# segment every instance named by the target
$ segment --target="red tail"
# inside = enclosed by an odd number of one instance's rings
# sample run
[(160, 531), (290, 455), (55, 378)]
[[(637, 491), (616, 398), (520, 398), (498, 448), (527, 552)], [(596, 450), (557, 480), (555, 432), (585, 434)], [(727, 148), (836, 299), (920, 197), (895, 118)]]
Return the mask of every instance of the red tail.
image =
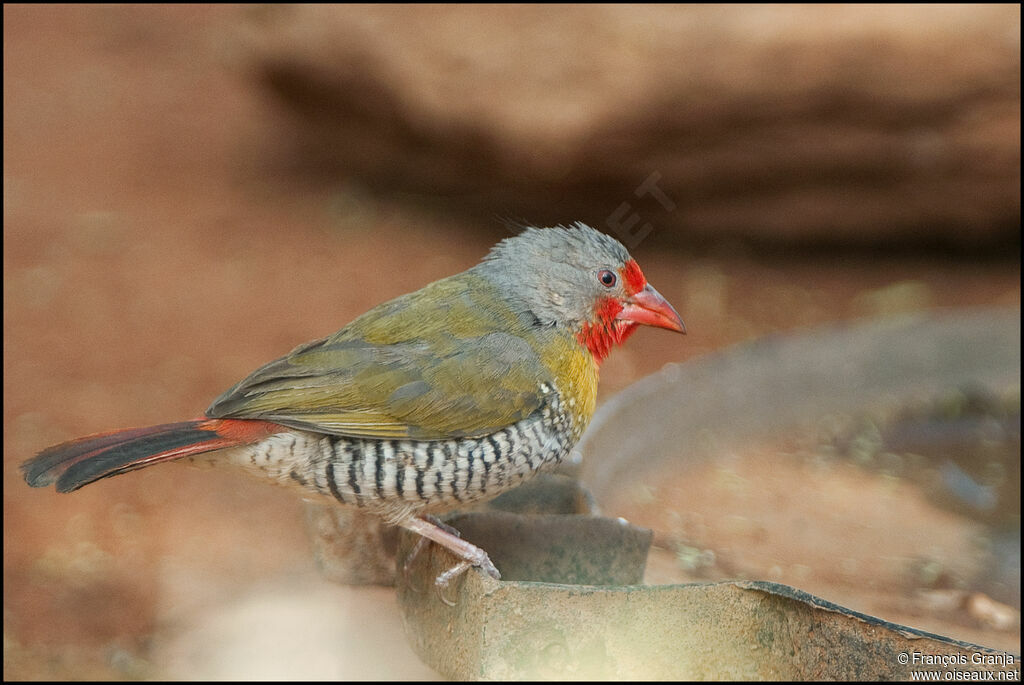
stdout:
[(21, 466), (27, 483), (34, 487), (43, 487), (55, 483), (58, 492), (70, 492), (97, 480), (154, 464), (220, 449), (253, 443), (284, 428), (278, 424), (256, 420), (222, 419), (202, 419), (91, 435), (47, 448)]

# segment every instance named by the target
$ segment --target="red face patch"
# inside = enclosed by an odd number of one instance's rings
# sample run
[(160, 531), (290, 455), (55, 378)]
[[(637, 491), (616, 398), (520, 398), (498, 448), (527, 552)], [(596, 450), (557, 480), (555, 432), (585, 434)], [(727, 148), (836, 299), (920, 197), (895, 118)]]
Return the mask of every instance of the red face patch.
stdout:
[[(615, 319), (623, 309), (623, 304), (615, 298), (606, 297), (599, 300), (595, 313), (595, 322), (584, 324), (583, 330), (579, 332), (577, 336), (580, 342), (587, 347), (599, 364), (608, 355), (612, 347), (623, 343), (636, 329), (636, 323)], [(639, 266), (633, 259), (629, 259), (619, 271), (627, 297), (636, 294), (646, 287), (647, 281)]]
[(624, 284), (627, 295), (632, 295), (642, 290), (648, 284), (645, 277), (635, 260), (629, 259), (624, 265), (620, 271)]
[(622, 311), (623, 307), (619, 301), (610, 297), (600, 299), (596, 314), (596, 323), (585, 323), (583, 329), (577, 335), (578, 340), (587, 347), (599, 364), (608, 355), (614, 345), (620, 344), (635, 330), (635, 324), (616, 320), (616, 316)]

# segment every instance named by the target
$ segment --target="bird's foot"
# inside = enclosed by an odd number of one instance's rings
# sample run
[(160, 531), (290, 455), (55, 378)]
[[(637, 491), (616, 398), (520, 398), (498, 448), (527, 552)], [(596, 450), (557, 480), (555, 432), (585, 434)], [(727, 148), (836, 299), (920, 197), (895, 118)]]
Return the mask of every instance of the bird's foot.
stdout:
[(500, 574), (487, 555), (481, 548), (473, 547), (480, 554), (472, 560), (465, 559), (446, 571), (438, 575), (434, 583), (438, 598), (447, 605), (454, 607), (457, 603), (448, 599), (444, 593), (452, 581), (464, 573), (471, 567), (478, 567), (493, 578), (500, 579)]
[(462, 539), (457, 531), (432, 517), (411, 518), (400, 525), (422, 536), (423, 540), (417, 542), (403, 566), (403, 571), (408, 573), (411, 562), (422, 550), (426, 540), (433, 540), (463, 560), (437, 577), (434, 584), (442, 601), (450, 606), (454, 606), (454, 603), (445, 598), (442, 593), (453, 580), (472, 567), (480, 568), (492, 578), (500, 579), (500, 574), (484, 550)]
[[(406, 585), (416, 592), (420, 591), (409, 582), (412, 565), (415, 560), (430, 541), (429, 538), (421, 535), (410, 552), (407, 556), (403, 564), (403, 575), (406, 580)], [(462, 538), (458, 530), (440, 520), (437, 516), (430, 514), (424, 514), (421, 518), (439, 528), (443, 531), (457, 538)], [(450, 574), (446, 579), (445, 586), (450, 578), (456, 576), (465, 570), (465, 568), (453, 574), (451, 573), (462, 564), (455, 567), (447, 573)]]
[(452, 607), (456, 606), (456, 602), (449, 600), (444, 593), (452, 579), (456, 578), (469, 569), (471, 565), (469, 561), (462, 561), (438, 576), (435, 580), (435, 590), (440, 601), (448, 606)]

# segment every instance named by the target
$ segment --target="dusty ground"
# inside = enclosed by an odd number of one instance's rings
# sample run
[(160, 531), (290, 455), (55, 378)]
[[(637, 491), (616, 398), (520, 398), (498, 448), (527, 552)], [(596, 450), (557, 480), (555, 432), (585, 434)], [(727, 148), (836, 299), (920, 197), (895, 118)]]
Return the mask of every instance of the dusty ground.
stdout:
[[(299, 343), (330, 333), (372, 305), (473, 264), (504, 231), (471, 231), (411, 204), (383, 206), (348, 186), (310, 188), (267, 172), (266, 160), (276, 156), (278, 114), (253, 86), (222, 39), (237, 8), (4, 7), (4, 677), (10, 679), (201, 678), (430, 678), (406, 646), (391, 590), (334, 587), (316, 577), (303, 527), (301, 505), (288, 494), (232, 474), (168, 466), (105, 482), (70, 496), (28, 489), (17, 474), (18, 463), (46, 445), (86, 433), (192, 417), (241, 376)], [(974, 262), (872, 255), (765, 258), (728, 249), (699, 255), (647, 252), (642, 245), (634, 252), (654, 285), (680, 310), (691, 332), (685, 339), (652, 330), (638, 334), (604, 366), (602, 398), (669, 361), (679, 361), (764, 334), (893, 311), (1020, 303), (1019, 261)], [(749, 538), (738, 530), (737, 548)]]

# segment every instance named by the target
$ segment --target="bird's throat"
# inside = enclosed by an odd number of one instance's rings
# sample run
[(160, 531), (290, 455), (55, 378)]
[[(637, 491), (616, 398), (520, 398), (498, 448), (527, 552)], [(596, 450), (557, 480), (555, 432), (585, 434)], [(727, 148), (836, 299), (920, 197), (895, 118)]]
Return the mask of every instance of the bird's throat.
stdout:
[(636, 323), (616, 319), (617, 315), (622, 311), (623, 307), (616, 299), (606, 298), (601, 303), (597, 310), (596, 322), (586, 322), (582, 329), (577, 335), (578, 340), (590, 351), (595, 360), (599, 364), (607, 357), (613, 347), (623, 343), (636, 329)]

